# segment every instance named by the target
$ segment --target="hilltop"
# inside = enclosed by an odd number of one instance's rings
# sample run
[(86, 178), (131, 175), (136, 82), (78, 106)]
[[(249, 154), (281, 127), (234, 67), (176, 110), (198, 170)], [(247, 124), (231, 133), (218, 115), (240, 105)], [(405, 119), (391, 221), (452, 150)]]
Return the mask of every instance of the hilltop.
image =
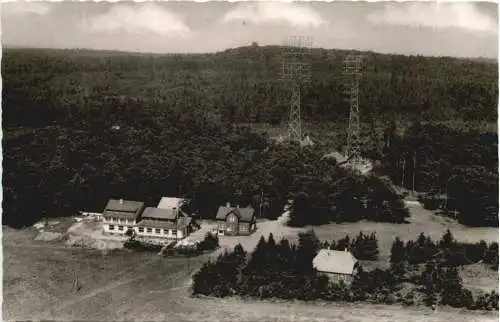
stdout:
[[(249, 46), (208, 54), (147, 54), (84, 50), (30, 49), (5, 49), (2, 62), (6, 100), (51, 96), (57, 99), (51, 102), (52, 108), (83, 107), (97, 109), (117, 100), (127, 102), (132, 101), (181, 108), (197, 108), (210, 111), (229, 121), (258, 123), (267, 122), (276, 124), (286, 120), (290, 96), (285, 83), (279, 79), (284, 49), (278, 46)], [(490, 62), (467, 59), (379, 54), (371, 52), (353, 52), (364, 55), (364, 73), (360, 88), (360, 105), (363, 121), (388, 116), (406, 119), (415, 118), (430, 121), (458, 120), (496, 122), (496, 112), (498, 88), (497, 65)], [(348, 107), (343, 94), (343, 59), (350, 52), (343, 50), (312, 49), (303, 59), (311, 64), (312, 76), (310, 84), (304, 86), (302, 94), (302, 108), (303, 120), (311, 122), (346, 122)], [(6, 104), (7, 112), (16, 110), (23, 114), (19, 104)], [(6, 113), (8, 123), (19, 123), (11, 113)]]

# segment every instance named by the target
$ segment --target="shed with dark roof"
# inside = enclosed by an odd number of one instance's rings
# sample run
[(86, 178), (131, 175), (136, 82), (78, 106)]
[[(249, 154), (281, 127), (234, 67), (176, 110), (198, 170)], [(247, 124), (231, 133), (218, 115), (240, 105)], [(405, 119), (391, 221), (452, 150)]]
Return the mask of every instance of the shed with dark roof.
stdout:
[(218, 230), (220, 235), (247, 235), (255, 231), (256, 227), (256, 218), (254, 209), (249, 207), (242, 208), (238, 207), (231, 207), (228, 203), (228, 205), (219, 207), (218, 211), (216, 215), (216, 219), (218, 224)]

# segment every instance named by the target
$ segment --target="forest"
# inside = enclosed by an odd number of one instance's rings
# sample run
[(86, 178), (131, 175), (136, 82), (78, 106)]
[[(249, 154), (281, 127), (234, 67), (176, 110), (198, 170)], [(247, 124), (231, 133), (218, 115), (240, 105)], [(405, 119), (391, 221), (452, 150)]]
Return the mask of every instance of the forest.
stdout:
[[(209, 54), (185, 55), (160, 55), (86, 51), (82, 50), (6, 49), (2, 58), (3, 95), (4, 201), (4, 223), (18, 227), (30, 224), (44, 216), (70, 215), (78, 210), (101, 211), (107, 199), (119, 197), (144, 201), (154, 206), (162, 195), (190, 197), (193, 210), (203, 217), (213, 217), (218, 206), (228, 201), (238, 204), (263, 205), (259, 216), (272, 218), (278, 215), (289, 198), (294, 200), (292, 223), (298, 225), (361, 220), (404, 222), (408, 213), (399, 197), (388, 182), (373, 176), (361, 177), (337, 166), (334, 160), (321, 158), (328, 147), (321, 146), (302, 148), (288, 144), (276, 145), (267, 134), (252, 131), (252, 124), (263, 123), (274, 125), (286, 122), (290, 95), (285, 84), (279, 80), (283, 49), (273, 46), (250, 46)], [(365, 73), (361, 86), (361, 107), (371, 110), (361, 116), (364, 123), (398, 120), (402, 125), (416, 118), (430, 123), (450, 120), (491, 123), (496, 120), (497, 66), (491, 63), (457, 59), (365, 53)], [(381, 153), (369, 151), (375, 144), (368, 145), (364, 152), (380, 159), (382, 172), (399, 185), (401, 178), (398, 157), (405, 151), (410, 165), (413, 140), (420, 140), (418, 158), (433, 152), (432, 158), (418, 164), (417, 189), (426, 189), (431, 183), (440, 188), (454, 174), (458, 179), (449, 181), (450, 204), (462, 213), (478, 212), (482, 214), (474, 224), (493, 224), (499, 213), (490, 211), (498, 200), (492, 197), (498, 175), (490, 169), (496, 165), (496, 132), (479, 135), (469, 140), (465, 148), (459, 130), (448, 132), (440, 126), (444, 140), (439, 141), (425, 131), (413, 131), (413, 137), (394, 132)], [(303, 87), (303, 119), (312, 124), (345, 124), (348, 117), (348, 107), (343, 97), (342, 60), (347, 51), (314, 49), (307, 55), (313, 70), (311, 83)], [(445, 174), (433, 165), (437, 162), (444, 169), (456, 169), (457, 173)], [(475, 202), (460, 205), (460, 200), (473, 195)], [(459, 182), (473, 182), (474, 189), (463, 189)], [(473, 223), (470, 215), (464, 215), (461, 221)], [(412, 185), (407, 177), (402, 185)], [(458, 164), (458, 153), (464, 161)]]
[(425, 193), (423, 199), (424, 205), (430, 209), (434, 210), (440, 206), (447, 212), (456, 211), (459, 222), (471, 226), (498, 226), (498, 144), (497, 133), (479, 131), (475, 129), (459, 130), (436, 125), (413, 122), (402, 135), (396, 133), (394, 125), (389, 127), (386, 136), (387, 143), (384, 147), (385, 152), (382, 158), (381, 172), (389, 175), (394, 183), (411, 190)]

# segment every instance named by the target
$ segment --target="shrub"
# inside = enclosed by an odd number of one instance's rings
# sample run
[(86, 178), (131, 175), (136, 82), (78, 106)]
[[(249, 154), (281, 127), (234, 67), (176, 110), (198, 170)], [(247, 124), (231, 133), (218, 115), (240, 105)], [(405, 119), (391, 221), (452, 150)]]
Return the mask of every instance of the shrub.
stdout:
[(489, 247), (485, 254), (483, 259), (484, 263), (489, 264), (491, 265), (493, 269), (498, 270), (499, 254), (498, 242), (493, 242)]
[(478, 297), (476, 301), (473, 306), (473, 309), (482, 310), (497, 310), (499, 309), (498, 305), (499, 295), (494, 290), (490, 293), (484, 294)]
[(217, 236), (210, 233), (207, 233), (203, 241), (201, 241), (199, 245), (199, 249), (202, 251), (209, 250), (213, 250), (219, 247), (219, 240)]
[(351, 242), (351, 249), (355, 257), (360, 260), (377, 260), (379, 252), (378, 247), (378, 241), (376, 237), (375, 233), (369, 234), (371, 235), (366, 235), (360, 232), (356, 239)]
[(391, 250), (390, 262), (393, 263), (398, 263), (404, 260), (405, 258), (405, 249), (404, 244), (399, 237), (396, 237), (392, 245)]

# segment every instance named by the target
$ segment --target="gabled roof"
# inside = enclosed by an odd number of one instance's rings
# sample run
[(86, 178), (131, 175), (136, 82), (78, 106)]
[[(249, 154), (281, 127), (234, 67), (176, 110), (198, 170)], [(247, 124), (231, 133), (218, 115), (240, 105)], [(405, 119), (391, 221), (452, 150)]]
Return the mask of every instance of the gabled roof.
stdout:
[(184, 204), (185, 200), (181, 198), (167, 197), (162, 197), (157, 207), (158, 208), (164, 209), (168, 209), (177, 208), (178, 209)]
[(325, 249), (321, 249), (313, 260), (313, 265), (318, 271), (323, 272), (331, 273), (348, 274), (353, 274), (354, 267), (358, 261), (349, 251), (340, 251)]
[(164, 209), (151, 207), (147, 207), (144, 211), (142, 215), (142, 218), (147, 219), (147, 218), (156, 219), (161, 219), (174, 220), (178, 217), (181, 212), (179, 209)]
[(240, 221), (247, 222), (251, 222), (254, 217), (254, 209), (249, 207), (242, 208), (221, 206), (218, 210), (216, 217), (217, 220), (226, 220), (227, 215), (232, 212), (238, 217)]
[(139, 227), (151, 228), (172, 229), (176, 229), (176, 222), (174, 221), (165, 221), (153, 220), (143, 219), (137, 223), (136, 226)]
[(110, 199), (102, 215), (118, 216), (125, 217), (134, 217), (135, 220), (139, 217), (144, 206), (144, 202), (135, 201), (123, 200)]
[(176, 229), (181, 230), (188, 226), (191, 222), (191, 217), (181, 216), (175, 221), (162, 221), (150, 219), (143, 219), (136, 224), (137, 227), (155, 228), (168, 229)]

